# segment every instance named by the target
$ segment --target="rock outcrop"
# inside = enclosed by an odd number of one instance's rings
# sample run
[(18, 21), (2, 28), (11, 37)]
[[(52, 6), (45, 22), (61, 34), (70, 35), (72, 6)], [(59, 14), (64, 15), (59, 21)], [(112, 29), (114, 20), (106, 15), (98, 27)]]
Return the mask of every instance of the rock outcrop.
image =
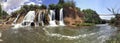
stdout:
[(65, 24), (72, 26), (76, 25), (77, 24), (83, 23), (84, 22), (83, 17), (85, 16), (81, 13), (83, 12), (78, 11), (76, 8), (70, 7), (64, 7), (64, 11), (63, 9), (64, 15), (64, 20)]

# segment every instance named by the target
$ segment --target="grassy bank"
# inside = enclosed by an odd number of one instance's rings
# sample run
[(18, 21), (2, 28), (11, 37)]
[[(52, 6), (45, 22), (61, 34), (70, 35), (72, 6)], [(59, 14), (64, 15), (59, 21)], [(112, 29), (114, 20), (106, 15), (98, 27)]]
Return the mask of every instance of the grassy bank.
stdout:
[(76, 24), (76, 26), (94, 26), (96, 24), (92, 23), (79, 23), (81, 24)]

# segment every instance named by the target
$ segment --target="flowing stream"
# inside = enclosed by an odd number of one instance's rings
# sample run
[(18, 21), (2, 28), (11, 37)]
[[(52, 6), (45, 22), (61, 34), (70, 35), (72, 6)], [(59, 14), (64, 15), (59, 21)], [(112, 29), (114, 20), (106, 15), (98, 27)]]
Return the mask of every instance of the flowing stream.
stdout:
[(50, 10), (49, 19), (50, 17), (49, 26), (54, 26), (52, 27), (57, 26), (55, 20), (55, 11), (54, 10)]
[(88, 27), (75, 27), (77, 28), (69, 27), (61, 27), (63, 26), (59, 27), (61, 26), (57, 27), (27, 27), (16, 29), (10, 29), (3, 31), (1, 29), (0, 33), (1, 31), (1, 35), (0, 39), (3, 41), (0, 41), (0, 43), (105, 43), (107, 39), (108, 41), (112, 36), (116, 35), (116, 33), (118, 29), (119, 28), (106, 24), (99, 24), (99, 25)]
[(61, 26), (65, 26), (64, 22), (62, 21), (64, 21), (63, 18), (63, 8), (61, 8), (60, 11), (60, 18), (59, 25)]

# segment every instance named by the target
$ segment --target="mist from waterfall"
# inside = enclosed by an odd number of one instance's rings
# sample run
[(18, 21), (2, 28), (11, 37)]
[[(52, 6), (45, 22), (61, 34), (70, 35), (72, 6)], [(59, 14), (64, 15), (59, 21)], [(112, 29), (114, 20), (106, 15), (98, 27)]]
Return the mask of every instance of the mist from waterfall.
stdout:
[(65, 25), (63, 21), (63, 8), (61, 8), (60, 11), (60, 16), (59, 25), (61, 26), (65, 26)]
[(50, 21), (49, 22), (49, 26), (57, 26), (55, 20), (55, 11), (54, 10), (50, 10), (50, 14), (48, 14), (49, 16)]

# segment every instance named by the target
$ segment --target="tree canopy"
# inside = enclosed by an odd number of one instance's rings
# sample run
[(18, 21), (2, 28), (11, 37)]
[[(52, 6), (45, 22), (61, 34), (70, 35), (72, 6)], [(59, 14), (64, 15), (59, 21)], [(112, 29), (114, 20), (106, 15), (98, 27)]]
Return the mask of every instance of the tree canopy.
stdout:
[(8, 15), (8, 13), (6, 11), (2, 10), (2, 6), (0, 4), (0, 18), (3, 18), (4, 15), (4, 17)]
[(85, 15), (85, 22), (90, 23), (100, 23), (101, 21), (100, 17), (99, 16), (96, 11), (90, 9), (86, 9), (82, 11)]
[(63, 0), (59, 0), (58, 4), (64, 4), (66, 2)]

